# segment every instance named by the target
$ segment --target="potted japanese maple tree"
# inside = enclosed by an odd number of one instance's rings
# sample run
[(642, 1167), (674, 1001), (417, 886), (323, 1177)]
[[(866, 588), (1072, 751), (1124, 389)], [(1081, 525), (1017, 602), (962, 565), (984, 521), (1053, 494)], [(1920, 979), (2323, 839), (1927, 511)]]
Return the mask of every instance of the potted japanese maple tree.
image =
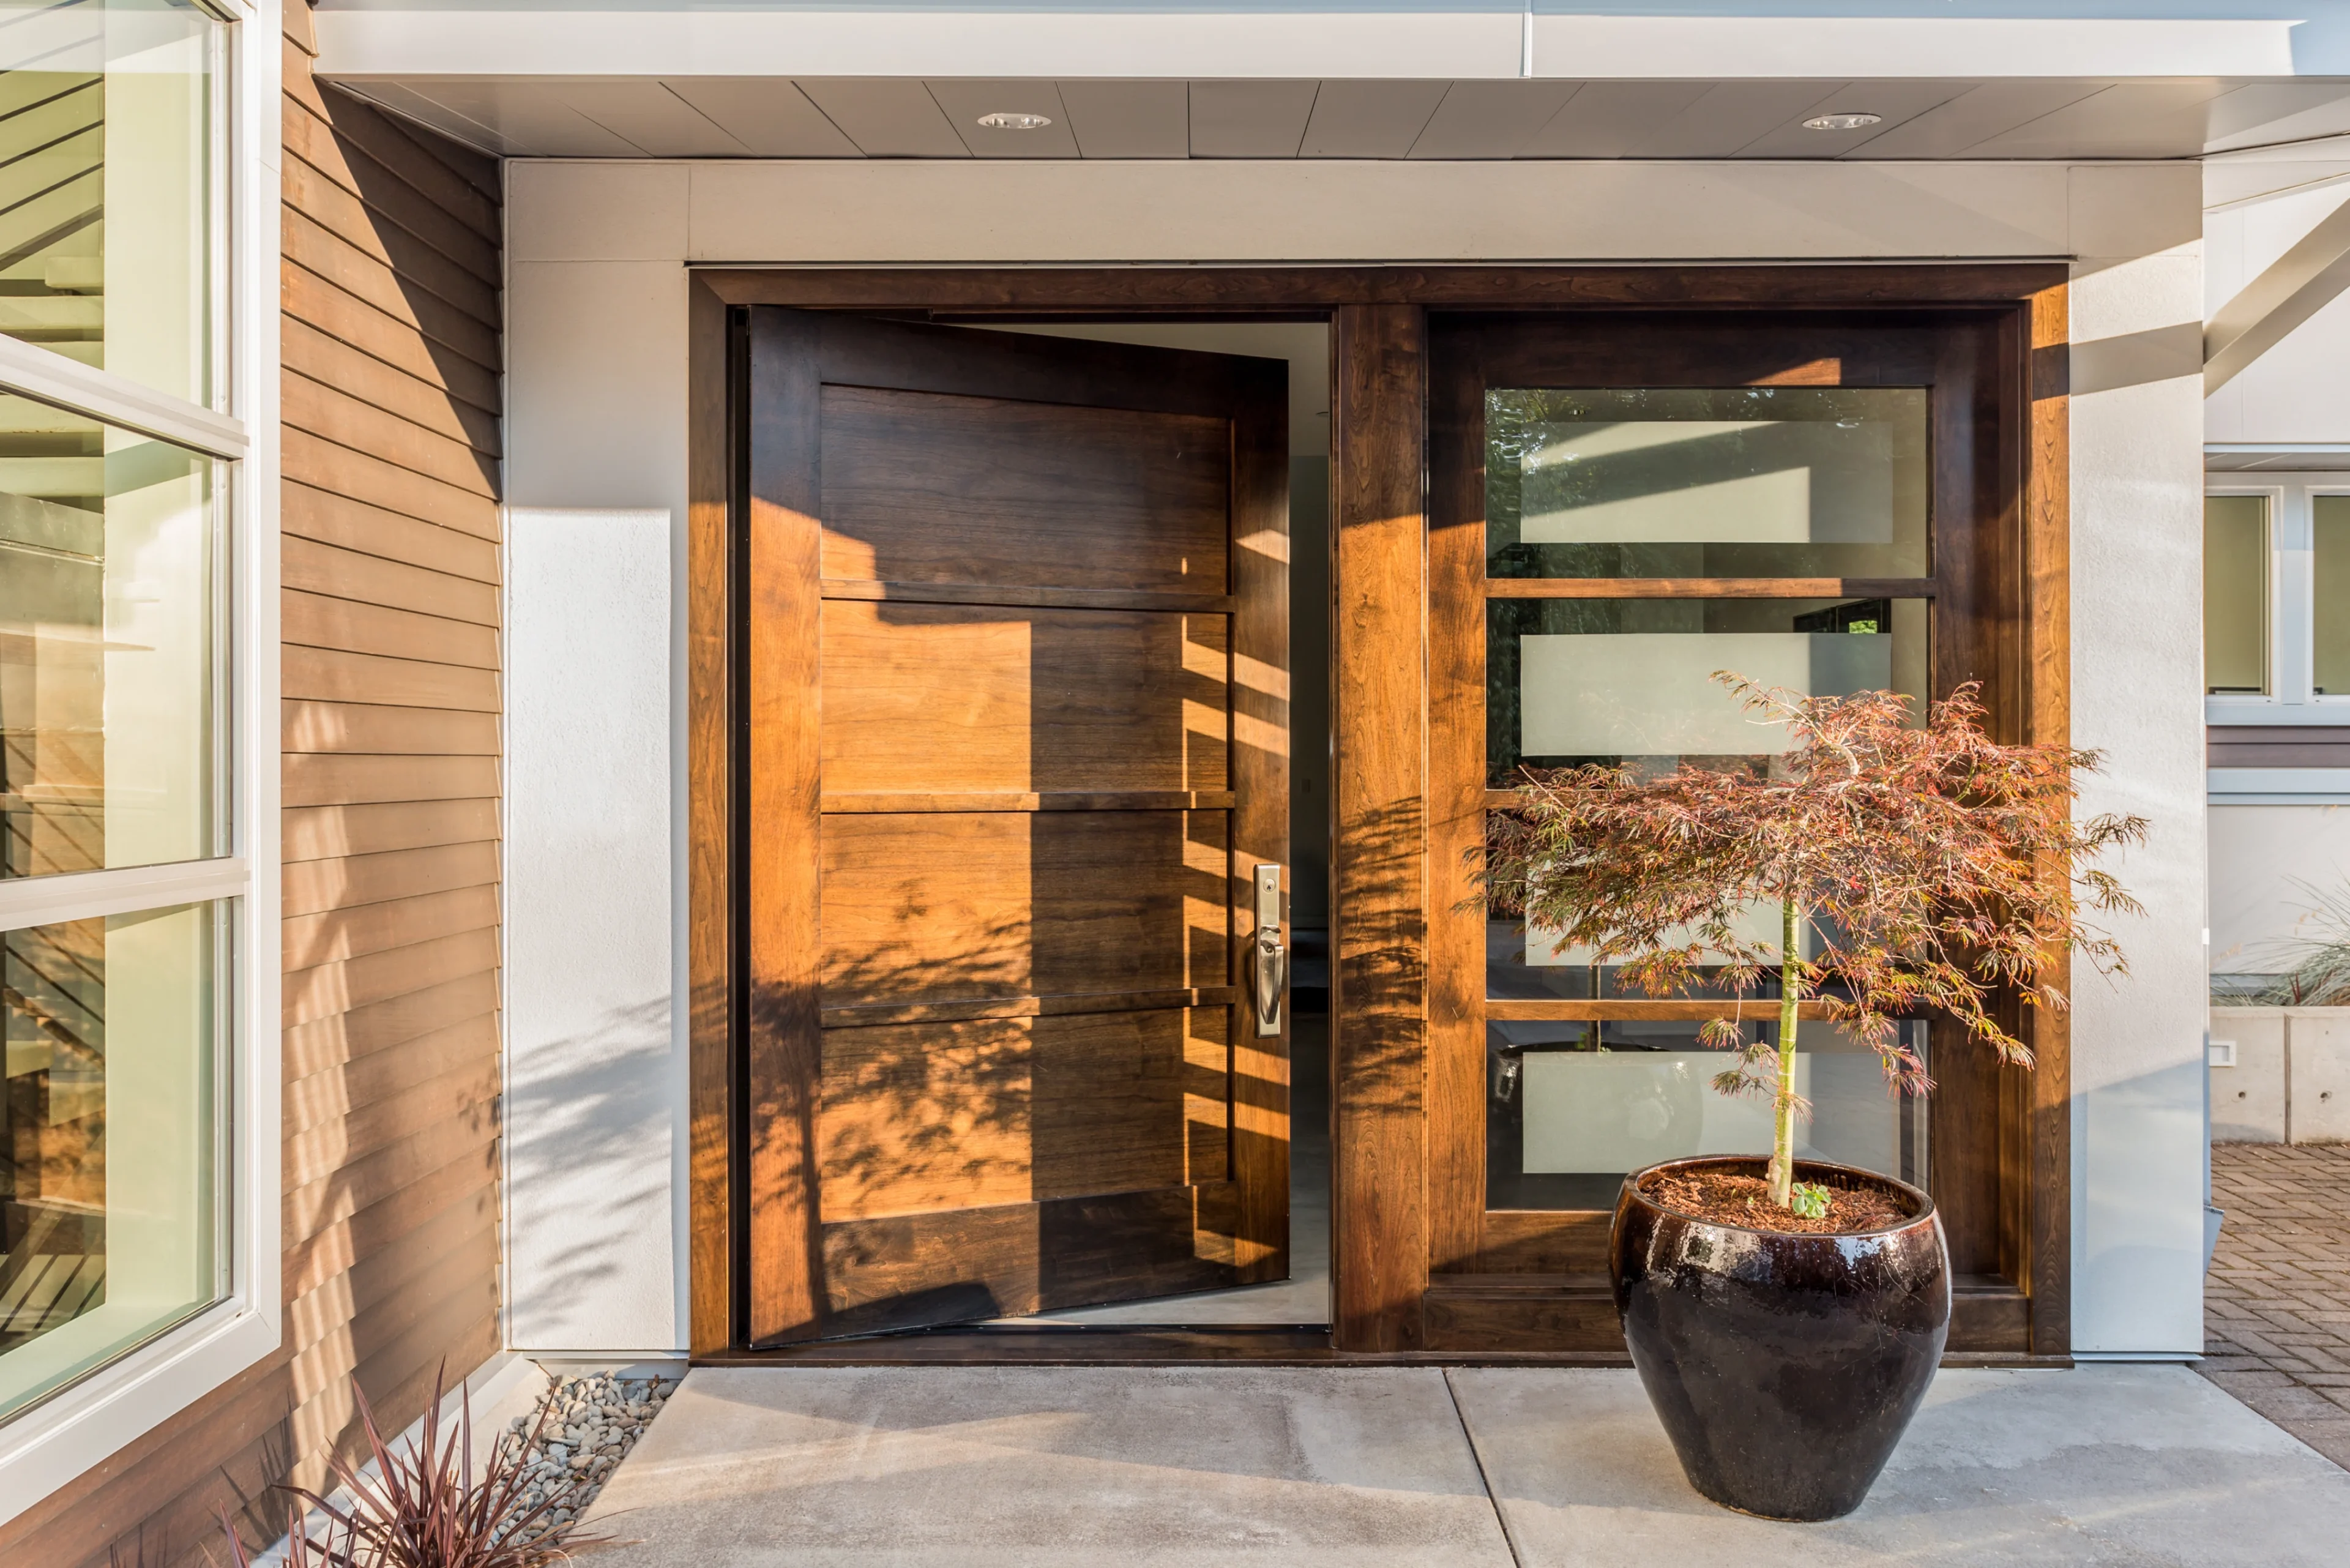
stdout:
[[(1703, 1156), (1656, 1164), (1626, 1179), (1609, 1247), (1615, 1296), (1632, 1358), (1692, 1486), (1720, 1504), (1771, 1518), (1821, 1521), (1858, 1507), (1924, 1397), (1948, 1334), (1951, 1288), (1940, 1222), (1925, 1191), (1872, 1170), (1796, 1158), (1798, 1039), (1807, 1013), (1877, 1051), (1893, 1094), (1925, 1095), (1932, 1085), (1897, 1022), (1929, 1012), (2018, 1068), (2031, 1065), (2031, 1051), (2000, 1019), (2002, 996), (2043, 1008), (2067, 1005), (2049, 971), (2070, 950), (2121, 973), (2120, 948), (2088, 918), (2140, 909), (2095, 857), (2146, 835), (2141, 817), (2074, 815), (2075, 776), (2097, 766), (2098, 754), (2061, 745), (2004, 745), (1988, 737), (1973, 686), (1932, 705), (1920, 725), (1908, 698), (1886, 691), (1799, 697), (1718, 672), (1758, 722), (1785, 726), (1788, 748), (1754, 764), (1687, 765), (1659, 778), (1597, 765), (1526, 775), (1512, 808), (1492, 815), (1482, 877), (1488, 904), (1619, 968), (1622, 981), (1650, 995), (1700, 993), (1721, 1004), (1701, 1038), (1735, 1057), (1713, 1083), (1720, 1093), (1766, 1097), (1775, 1136), (1768, 1156)], [(1772, 938), (1749, 934), (1757, 908), (1773, 915)], [(1775, 999), (1775, 1029), (1749, 1023)]]

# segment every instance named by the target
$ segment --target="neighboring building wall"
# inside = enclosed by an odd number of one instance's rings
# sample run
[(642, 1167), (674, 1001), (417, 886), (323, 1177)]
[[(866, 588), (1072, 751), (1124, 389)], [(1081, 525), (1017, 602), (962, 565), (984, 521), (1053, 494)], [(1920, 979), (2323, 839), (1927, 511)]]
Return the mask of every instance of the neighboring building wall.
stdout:
[[(2324, 933), (2324, 923), (2310, 918), (2326, 894), (2339, 898), (2350, 892), (2350, 805), (2213, 805), (2210, 810), (2210, 971), (2217, 976), (2254, 976), (2283, 973), (2295, 966), (2297, 944)], [(2214, 737), (2228, 733), (2215, 727)]]
[[(2133, 975), (2112, 983), (2082, 974), (2074, 1024), (2075, 1340), (2083, 1352), (2189, 1353), (2199, 1349), (2205, 783), (2198, 644), (2175, 629), (2197, 623), (2199, 589), (2200, 171), (2195, 166), (1571, 161), (874, 161), (512, 162), (512, 498), (517, 508), (659, 508), (681, 529), (686, 513), (686, 267), (694, 263), (958, 264), (1206, 262), (1679, 261), (2074, 257), (2071, 399), (2074, 736), (2112, 754), (2088, 806), (2146, 814), (2155, 833), (2119, 869), (2153, 913), (2118, 925)], [(561, 1272), (515, 1265), (517, 1316), (551, 1313), (615, 1335), (533, 1348), (639, 1353), (651, 1323), (683, 1348), (686, 1049), (681, 1006), (665, 1043), (647, 1029), (603, 1094), (632, 1117), (627, 1142), (588, 1136), (516, 1179), (516, 1211), (563, 1213), (567, 1250)], [(666, 1187), (671, 1222), (647, 1224), (646, 1190)], [(648, 747), (673, 737), (682, 709), (635, 735)], [(583, 742), (571, 769), (592, 774), (606, 734)], [(683, 920), (684, 858), (671, 855), (675, 918)], [(516, 1106), (517, 1147), (538, 1136)]]
[[(499, 1349), (497, 1224), (500, 192), (497, 164), (311, 83), (308, 51), (297, 36), (286, 60), (283, 429), (286, 1341), (279, 1353), (0, 1529), (0, 1563), (90, 1568), (109, 1559), (152, 1567), (223, 1560), (216, 1509), (244, 1510), (250, 1540), (283, 1533), (282, 1480), (317, 1485), (328, 1453), (357, 1449), (349, 1381), (354, 1372), (393, 1431), (421, 1413), (442, 1366), (456, 1379)], [(307, 12), (293, 6), (288, 33), (307, 34)]]

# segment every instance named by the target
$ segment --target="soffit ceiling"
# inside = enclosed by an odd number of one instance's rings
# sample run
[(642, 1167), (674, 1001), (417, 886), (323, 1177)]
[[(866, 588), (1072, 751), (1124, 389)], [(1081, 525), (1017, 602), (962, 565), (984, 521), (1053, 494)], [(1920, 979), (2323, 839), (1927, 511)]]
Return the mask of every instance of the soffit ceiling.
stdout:
[[(515, 77), (346, 73), (343, 86), (485, 151), (511, 157), (1079, 159), (1696, 159), (1852, 160), (2172, 159), (2350, 134), (2350, 80), (2071, 78), (1739, 79), (989, 79), (952, 77)], [(1846, 110), (1879, 115), (1878, 123), (1855, 130), (1808, 130), (1804, 119)], [(1040, 130), (985, 130), (975, 121), (994, 111), (1041, 114), (1052, 123)]]

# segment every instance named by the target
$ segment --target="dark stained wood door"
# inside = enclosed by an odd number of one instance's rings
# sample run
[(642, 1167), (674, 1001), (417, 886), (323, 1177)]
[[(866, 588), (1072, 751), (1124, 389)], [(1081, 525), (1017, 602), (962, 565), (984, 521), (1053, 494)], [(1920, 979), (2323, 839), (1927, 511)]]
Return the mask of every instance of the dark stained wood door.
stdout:
[(754, 1345), (988, 1318), (1281, 1279), (1287, 1272), (1287, 1033), (1260, 1035), (1251, 993), (1258, 867), (1287, 863), (1286, 389), (1281, 362), (759, 307), (748, 313), (744, 834), (748, 1321)]

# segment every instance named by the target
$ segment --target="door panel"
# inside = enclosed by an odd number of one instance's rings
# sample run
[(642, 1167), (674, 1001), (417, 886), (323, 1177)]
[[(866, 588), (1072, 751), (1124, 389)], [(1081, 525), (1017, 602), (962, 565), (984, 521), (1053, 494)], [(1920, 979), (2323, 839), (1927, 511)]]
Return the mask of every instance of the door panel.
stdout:
[(1113, 589), (1172, 589), (1225, 593), (1232, 447), (1229, 418), (827, 385), (823, 403), (824, 574), (836, 578)]
[(1226, 813), (1154, 811), (831, 813), (823, 825), (824, 999), (827, 1013), (873, 1003), (1088, 994), (1227, 985), (1230, 975)]
[(759, 309), (749, 316), (749, 1339), (767, 1343), (1003, 1315), (1282, 1278), (1287, 1272), (1286, 1039), (1258, 1039), (1240, 978), (1256, 865), (1286, 862), (1285, 375), (1280, 363)]
[(823, 1220), (831, 1221), (1144, 1189), (1224, 1179), (1230, 1095), (1227, 1029), (1222, 1008), (1204, 1008), (1003, 1019), (833, 1030), (826, 1038), (819, 1149)]
[(834, 600), (824, 605), (824, 783), (827, 794), (900, 793), (910, 777), (935, 792), (1030, 792), (1222, 791), (1228, 786), (1228, 616), (1098, 609), (1017, 609)]

